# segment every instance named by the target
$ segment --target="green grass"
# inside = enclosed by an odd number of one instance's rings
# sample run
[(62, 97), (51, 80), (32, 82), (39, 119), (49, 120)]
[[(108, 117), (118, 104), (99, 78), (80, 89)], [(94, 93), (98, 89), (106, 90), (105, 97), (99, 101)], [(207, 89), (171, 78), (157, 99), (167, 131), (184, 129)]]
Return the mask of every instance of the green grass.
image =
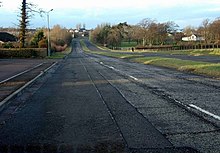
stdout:
[(82, 40), (80, 40), (80, 43), (84, 51), (88, 53), (90, 53), (106, 56), (116, 58), (126, 59), (126, 58), (130, 59), (128, 58), (142, 57), (142, 55), (138, 55), (126, 54), (117, 52), (113, 52), (109, 50), (110, 51), (92, 51), (88, 49), (84, 41)]
[(148, 53), (154, 52), (162, 54), (177, 55), (181, 55), (196, 56), (220, 56), (220, 49), (197, 49), (193, 50), (180, 50), (166, 51), (162, 51), (152, 50), (138, 51), (141, 52), (147, 52), (145, 53), (150, 52)]
[(92, 51), (88, 49), (84, 41), (83, 40), (82, 38), (80, 41), (80, 46), (81, 44), (82, 48), (85, 52), (92, 52)]
[(153, 65), (157, 66), (161, 66), (163, 67), (176, 69), (180, 71), (184, 71), (197, 74), (200, 74), (213, 77), (220, 77), (220, 63), (215, 64), (215, 63), (204, 62), (200, 62), (188, 60), (184, 60), (173, 58), (152, 57), (141, 57), (143, 58), (138, 58), (132, 59), (133, 61), (145, 64)]
[(137, 42), (136, 42), (130, 41), (132, 42), (123, 42), (121, 43), (121, 47), (133, 47), (137, 46)]

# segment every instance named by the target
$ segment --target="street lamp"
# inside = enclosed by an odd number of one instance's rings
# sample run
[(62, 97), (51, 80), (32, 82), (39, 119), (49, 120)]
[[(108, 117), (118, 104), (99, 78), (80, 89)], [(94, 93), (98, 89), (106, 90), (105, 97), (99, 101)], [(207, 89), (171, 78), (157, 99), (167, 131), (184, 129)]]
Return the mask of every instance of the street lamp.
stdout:
[(49, 13), (54, 10), (52, 9), (50, 10), (47, 12), (46, 11), (47, 15), (47, 19), (48, 29), (48, 56), (52, 55), (51, 54), (50, 45), (50, 32), (49, 19)]

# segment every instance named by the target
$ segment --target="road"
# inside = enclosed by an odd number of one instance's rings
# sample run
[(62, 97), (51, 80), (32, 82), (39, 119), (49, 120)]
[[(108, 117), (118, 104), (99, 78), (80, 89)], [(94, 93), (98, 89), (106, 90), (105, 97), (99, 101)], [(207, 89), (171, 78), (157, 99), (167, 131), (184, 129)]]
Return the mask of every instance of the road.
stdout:
[[(139, 64), (117, 59), (94, 55), (84, 54), (79, 42), (75, 41), (73, 44), (73, 51), (66, 60), (48, 73), (48, 75), (38, 81), (23, 94), (14, 99), (14, 103), (25, 98), (24, 104), (20, 106), (12, 114), (8, 108), (0, 115), (11, 116), (5, 117), (0, 126), (0, 143), (2, 146), (7, 145), (12, 145), (11, 150), (15, 149), (26, 150), (36, 149), (51, 152), (64, 152), (69, 150), (73, 150), (77, 152), (148, 152), (182, 153), (189, 152), (219, 152), (220, 148), (220, 137), (218, 116), (220, 115), (219, 106), (219, 91), (220, 81), (213, 79), (162, 68)], [(2, 148), (7, 150), (8, 146)], [(35, 94), (28, 95), (30, 92)], [(205, 113), (198, 108), (206, 111)]]
[(46, 62), (45, 60), (37, 59), (31, 60), (33, 59), (0, 59), (1, 66), (0, 67), (0, 82), (19, 73), (20, 73), (35, 66), (44, 62)]
[[(175, 58), (185, 60), (189, 60), (205, 62), (218, 63), (220, 62), (220, 58), (217, 56), (192, 56), (177, 54), (167, 54), (148, 52), (149, 53), (144, 52), (146, 53), (134, 52), (121, 52), (121, 53), (125, 54), (140, 55), (148, 57), (158, 57), (156, 56), (167, 58)], [(107, 50), (102, 50), (98, 48), (94, 45), (92, 44), (87, 40), (85, 40), (85, 43), (90, 50), (97, 51), (105, 51)], [(117, 51), (119, 52), (121, 51)]]

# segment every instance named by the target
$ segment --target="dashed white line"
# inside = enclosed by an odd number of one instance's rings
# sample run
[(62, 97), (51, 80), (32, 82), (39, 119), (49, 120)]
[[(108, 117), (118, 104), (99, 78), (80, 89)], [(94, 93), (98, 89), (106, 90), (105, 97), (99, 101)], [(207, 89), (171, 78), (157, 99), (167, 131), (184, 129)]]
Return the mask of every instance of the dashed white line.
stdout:
[(199, 107), (193, 104), (189, 104), (189, 106), (197, 110), (210, 116), (220, 121), (220, 116), (214, 114)]
[(137, 78), (130, 75), (128, 76), (136, 81), (138, 81), (138, 79)]
[[(214, 114), (199, 107), (193, 104), (186, 105), (178, 101), (175, 102), (177, 102), (185, 107), (189, 108), (187, 109), (191, 108), (196, 109), (196, 110), (201, 112), (205, 114), (210, 116), (211, 117), (220, 121), (220, 116)], [(100, 62), (100, 64), (111, 69), (119, 72), (122, 73), (127, 76), (136, 81), (140, 80), (139, 79), (131, 75), (126, 74), (126, 73), (119, 70), (111, 66), (107, 65), (102, 62)]]
[(127, 76), (136, 81), (140, 80), (139, 79), (131, 75), (127, 74), (124, 72), (115, 68), (112, 66), (107, 65), (102, 62), (100, 62), (100, 64), (106, 67), (108, 67), (108, 68), (121, 73)]

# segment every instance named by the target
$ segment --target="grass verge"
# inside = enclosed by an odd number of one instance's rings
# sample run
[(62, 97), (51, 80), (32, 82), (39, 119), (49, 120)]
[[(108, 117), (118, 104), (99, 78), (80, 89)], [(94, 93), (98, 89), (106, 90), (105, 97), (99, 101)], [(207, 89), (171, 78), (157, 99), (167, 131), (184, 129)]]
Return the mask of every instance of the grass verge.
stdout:
[(66, 50), (62, 52), (56, 52), (52, 53), (50, 57), (46, 57), (49, 59), (62, 59), (66, 57), (70, 52), (71, 54), (71, 47), (67, 47), (69, 48), (66, 48)]
[(215, 64), (215, 63), (204, 62), (200, 62), (188, 60), (184, 60), (173, 58), (152, 57), (145, 57), (141, 58), (135, 58), (131, 60), (140, 63), (152, 65), (165, 67), (168, 68), (172, 68), (181, 71), (183, 71), (207, 76), (219, 78), (220, 76), (220, 63)]
[(89, 50), (83, 40), (80, 40), (80, 43), (84, 51), (88, 53), (96, 54), (110, 57), (117, 58), (125, 59), (128, 58), (128, 59), (131, 58), (144, 57), (141, 55), (137, 55), (127, 54), (116, 52), (111, 52), (110, 50), (108, 51), (93, 51)]
[(155, 53), (165, 54), (174, 55), (180, 55), (195, 56), (220, 56), (220, 49), (196, 49), (192, 50), (181, 50), (163, 51), (152, 50), (136, 51), (137, 52), (153, 53), (151, 52)]

